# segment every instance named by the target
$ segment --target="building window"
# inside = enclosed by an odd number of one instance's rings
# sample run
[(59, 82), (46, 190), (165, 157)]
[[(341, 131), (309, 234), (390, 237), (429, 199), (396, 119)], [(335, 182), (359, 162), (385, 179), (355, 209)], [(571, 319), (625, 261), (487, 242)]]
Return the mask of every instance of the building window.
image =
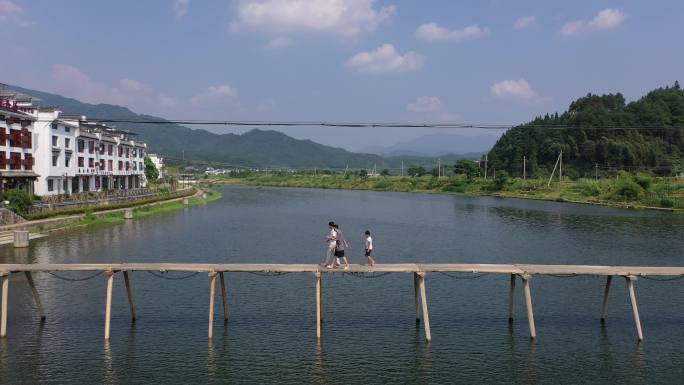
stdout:
[(130, 148), (126, 148), (126, 156), (127, 158), (130, 157)]
[(110, 157), (113, 153), (113, 146), (114, 145), (110, 144), (108, 146), (108, 155), (110, 155)]
[(94, 141), (89, 141), (88, 144), (88, 152), (91, 154), (95, 153), (94, 152), (95, 145)]
[(56, 123), (52, 123), (51, 126), (51, 128), (56, 130), (57, 128), (58, 130), (58, 125)]
[(65, 167), (70, 167), (70, 156), (65, 156)]
[[(67, 133), (70, 132), (70, 127), (68, 126), (64, 126), (65, 133), (66, 131)], [(66, 189), (65, 190), (66, 192)]]
[(118, 170), (123, 170), (123, 163), (124, 162), (120, 161), (118, 163)]
[(94, 168), (94, 158), (89, 158), (89, 164), (88, 162), (89, 166), (87, 167), (91, 168)]
[(47, 179), (47, 187), (48, 191), (54, 191), (54, 180), (52, 179)]
[(58, 137), (53, 135), (52, 138), (52, 145), (53, 147), (57, 147), (58, 145)]
[(123, 156), (123, 147), (119, 146), (118, 149), (118, 155), (119, 157)]
[(78, 141), (78, 152), (84, 152), (85, 146), (85, 141), (80, 139)]
[(70, 148), (70, 138), (65, 138), (65, 148), (68, 149)]
[[(67, 193), (68, 191), (68, 180), (69, 179), (65, 178), (63, 180), (63, 189), (64, 193)], [(68, 127), (64, 127), (67, 128), (68, 130)]]
[(84, 158), (82, 157), (78, 157), (78, 167), (84, 167)]
[(113, 170), (113, 162), (112, 160), (108, 160), (108, 170), (111, 171)]
[(105, 145), (104, 143), (100, 143), (99, 148), (99, 152), (102, 154), (104, 154), (105, 150)]
[(59, 155), (57, 154), (53, 154), (52, 159), (52, 165), (53, 167), (57, 167), (58, 165), (58, 161)]

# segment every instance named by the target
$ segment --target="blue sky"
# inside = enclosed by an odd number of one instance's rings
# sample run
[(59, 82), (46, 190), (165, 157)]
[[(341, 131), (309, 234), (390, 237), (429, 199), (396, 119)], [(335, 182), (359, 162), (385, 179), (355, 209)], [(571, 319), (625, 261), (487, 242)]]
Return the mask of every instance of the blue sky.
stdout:
[[(397, 1), (377, 0), (200, 0), (96, 1), (0, 0), (0, 30), (4, 43), (1, 82), (63, 94), (86, 102), (122, 104), (137, 112), (176, 119), (291, 120), (522, 123), (539, 114), (565, 110), (570, 102), (587, 93), (621, 92), (631, 101), (653, 88), (684, 80), (683, 1), (556, 1), (452, 0)], [(292, 128), (285, 131), (293, 136), (356, 150), (370, 146), (387, 145), (437, 131), (421, 130)], [(221, 128), (214, 130), (240, 132), (246, 130)], [(479, 132), (457, 131), (470, 136)]]

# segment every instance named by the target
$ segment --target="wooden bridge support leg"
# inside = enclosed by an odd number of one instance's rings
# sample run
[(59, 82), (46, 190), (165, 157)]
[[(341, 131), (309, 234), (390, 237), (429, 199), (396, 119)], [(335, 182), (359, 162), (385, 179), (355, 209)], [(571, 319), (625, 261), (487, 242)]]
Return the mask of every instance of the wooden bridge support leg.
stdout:
[(132, 287), (131, 285), (129, 276), (128, 271), (123, 271), (124, 281), (127, 293), (127, 295), (131, 316), (132, 322), (136, 322), (136, 308), (132, 291)]
[(41, 300), (40, 300), (38, 292), (33, 280), (31, 272), (25, 270), (25, 275), (29, 286), (31, 290), (36, 306), (40, 316), (41, 321), (44, 321), (46, 318), (43, 308)]
[(508, 319), (509, 323), (513, 323), (515, 314), (515, 294), (516, 282), (517, 278), (516, 274), (511, 274), (510, 276), (510, 280), (509, 303), (509, 317)]
[(607, 309), (609, 292), (612, 279), (611, 275), (607, 276), (606, 281), (602, 305), (601, 319), (601, 323), (605, 323), (605, 322), (607, 315)]
[(107, 283), (106, 299), (105, 322), (105, 333), (104, 337), (106, 341), (110, 339), (110, 331), (111, 313), (112, 295), (113, 285), (114, 271), (106, 271)]
[(420, 301), (419, 286), (419, 282), (418, 273), (414, 272), (413, 274), (414, 284), (414, 297), (416, 316), (416, 323), (419, 324), (420, 322)]
[(223, 307), (224, 319), (224, 323), (228, 323), (227, 322), (229, 318), (229, 311), (227, 299), (227, 292), (224, 278), (224, 274), (225, 273), (221, 272), (219, 274), (220, 280), (222, 299)]
[(211, 340), (213, 337), (213, 328), (214, 314), (215, 300), (216, 284), (216, 280), (217, 272), (209, 272), (210, 283), (209, 306), (208, 329), (208, 338)]
[(637, 303), (635, 291), (635, 282), (638, 278), (634, 276), (626, 276), (627, 284), (634, 318), (638, 339), (639, 343), (643, 341), (643, 335), (639, 313)]
[(425, 331), (425, 337), (427, 342), (431, 341), (431, 332), (430, 327), (428, 307), (426, 295), (425, 278), (425, 273), (420, 272), (422, 273), (418, 273), (419, 288), (420, 294), (420, 300), (422, 307), (422, 311), (423, 323)]
[(523, 287), (526, 307), (531, 339), (535, 340), (537, 337), (535, 324), (534, 319), (533, 309), (530, 288), (529, 284), (530, 276), (525, 274), (521, 276), (523, 283)]
[(321, 277), (321, 273), (316, 271), (315, 275), (316, 299), (316, 335), (317, 339), (321, 339), (322, 329), (322, 300)]
[(7, 324), (8, 302), (9, 275), (0, 276), (0, 278), (2, 281), (2, 294), (0, 316), (0, 337), (6, 337), (7, 333)]

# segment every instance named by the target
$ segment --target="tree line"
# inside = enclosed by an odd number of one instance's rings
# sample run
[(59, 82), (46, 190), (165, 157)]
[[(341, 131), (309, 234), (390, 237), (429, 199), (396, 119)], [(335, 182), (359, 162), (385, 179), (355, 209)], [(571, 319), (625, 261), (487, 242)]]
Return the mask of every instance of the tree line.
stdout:
[(568, 110), (561, 114), (539, 116), (529, 123), (514, 127), (502, 136), (488, 154), (488, 167), (507, 171), (512, 175), (522, 175), (524, 159), (527, 175), (548, 175), (562, 150), (563, 172), (570, 177), (593, 175), (597, 167), (631, 170), (645, 170), (657, 175), (667, 176), (682, 171), (684, 166), (684, 92), (676, 81), (673, 86), (655, 89), (636, 101), (627, 104), (622, 93), (600, 95), (589, 94), (571, 103)]

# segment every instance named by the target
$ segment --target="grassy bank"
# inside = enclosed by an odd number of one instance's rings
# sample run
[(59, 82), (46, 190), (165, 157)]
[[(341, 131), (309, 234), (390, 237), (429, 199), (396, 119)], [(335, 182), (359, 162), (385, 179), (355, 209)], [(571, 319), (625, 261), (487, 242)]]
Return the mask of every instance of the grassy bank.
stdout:
[(194, 188), (186, 193), (171, 193), (161, 194), (144, 199), (133, 201), (126, 201), (118, 203), (106, 204), (102, 204), (97, 206), (87, 207), (81, 207), (70, 209), (56, 209), (56, 210), (40, 212), (24, 215), (24, 218), (28, 220), (35, 220), (51, 218), (68, 216), (92, 212), (106, 211), (149, 204), (192, 195), (197, 192)]
[[(222, 195), (217, 191), (212, 189), (204, 188), (202, 189), (207, 195), (206, 199), (200, 196), (195, 196), (189, 197), (189, 204), (185, 205), (181, 201), (167, 202), (163, 202), (148, 204), (134, 208), (133, 213), (133, 218), (138, 219), (161, 213), (168, 212), (192, 206), (196, 206), (220, 199)], [(97, 215), (92, 212), (87, 212), (83, 218), (67, 224), (54, 228), (46, 229), (41, 226), (36, 227), (30, 230), (37, 233), (49, 231), (60, 230), (87, 226), (91, 226), (111, 224), (118, 224), (125, 221), (123, 211), (120, 211), (112, 213)]]
[(370, 190), (379, 191), (457, 194), (477, 196), (484, 195), (543, 200), (572, 202), (634, 208), (653, 208), (673, 210), (684, 210), (684, 179), (655, 177), (622, 173), (616, 178), (595, 180), (591, 179), (565, 180), (561, 183), (555, 181), (547, 188), (548, 179), (528, 179), (501, 177), (489, 180), (477, 179), (469, 180), (465, 177), (460, 175), (438, 178), (430, 176), (412, 177), (387, 176), (370, 178), (353, 175), (275, 175), (256, 174), (241, 178), (220, 178), (212, 179), (212, 183), (241, 184), (261, 186)]

